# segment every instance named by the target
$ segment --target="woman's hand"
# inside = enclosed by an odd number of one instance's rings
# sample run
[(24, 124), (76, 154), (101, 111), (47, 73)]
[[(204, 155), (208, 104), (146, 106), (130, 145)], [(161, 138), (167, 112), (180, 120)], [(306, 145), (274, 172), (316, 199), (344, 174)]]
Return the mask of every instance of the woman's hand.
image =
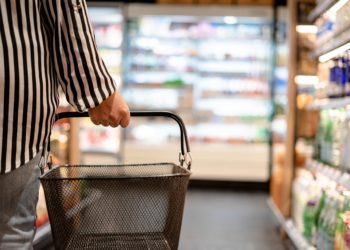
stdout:
[(129, 108), (123, 98), (118, 92), (115, 92), (99, 105), (94, 108), (89, 109), (89, 115), (92, 122), (97, 125), (109, 126), (116, 127), (120, 125), (124, 128), (128, 126), (130, 121), (130, 113)]

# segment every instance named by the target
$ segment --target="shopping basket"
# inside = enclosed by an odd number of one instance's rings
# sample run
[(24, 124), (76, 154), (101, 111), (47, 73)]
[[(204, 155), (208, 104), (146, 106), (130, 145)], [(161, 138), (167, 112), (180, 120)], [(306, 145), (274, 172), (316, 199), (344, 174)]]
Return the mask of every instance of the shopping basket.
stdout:
[[(179, 125), (180, 131), (181, 151), (179, 155), (179, 164), (171, 163), (110, 165), (61, 165), (53, 167), (40, 177), (45, 195), (55, 248), (60, 249), (155, 249), (159, 250), (166, 249), (177, 249), (179, 240), (184, 204), (190, 173), (191, 160), (189, 154), (190, 150), (185, 126), (181, 118), (171, 112), (131, 112), (131, 116), (160, 116), (174, 119)], [(87, 117), (88, 113), (67, 112), (56, 115), (56, 121), (62, 118), (77, 117)]]

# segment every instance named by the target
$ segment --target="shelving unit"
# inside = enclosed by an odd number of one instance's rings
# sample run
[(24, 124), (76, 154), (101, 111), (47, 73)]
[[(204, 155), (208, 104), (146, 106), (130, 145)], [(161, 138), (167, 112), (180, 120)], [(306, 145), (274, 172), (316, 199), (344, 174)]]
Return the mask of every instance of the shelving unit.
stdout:
[(316, 110), (327, 109), (344, 107), (348, 105), (350, 105), (350, 97), (343, 97), (345, 98), (324, 99), (316, 100), (307, 107), (307, 110)]
[[(350, 34), (349, 30), (350, 26), (348, 22), (341, 19), (342, 18), (335, 17), (335, 13), (348, 4), (345, 0), (324, 0), (326, 1), (319, 2), (315, 9), (311, 13), (308, 18), (310, 22), (315, 23), (320, 20), (323, 15), (327, 19), (320, 22), (325, 22), (326, 26), (323, 23), (321, 27), (321, 36), (317, 38), (314, 50), (311, 54), (314, 58), (318, 58), (328, 53), (328, 52), (335, 51), (333, 57), (337, 56), (350, 48)], [(326, 28), (326, 34), (323, 33)], [(321, 57), (320, 60), (322, 62)]]
[[(290, 18), (290, 43), (288, 102), (288, 128), (285, 159), (282, 173), (277, 177), (283, 187), (282, 191), (278, 190), (282, 198), (272, 195), (278, 207), (269, 199), (268, 204), (283, 229), (298, 249), (317, 249), (311, 244), (332, 248), (334, 244), (338, 245), (343, 239), (334, 235), (343, 235), (337, 229), (331, 230), (342, 223), (342, 221), (336, 221), (336, 212), (342, 209), (338, 200), (341, 195), (337, 188), (350, 180), (348, 174), (341, 169), (313, 160), (307, 161), (305, 169), (301, 167), (306, 157), (316, 157), (336, 165), (346, 165), (348, 161), (340, 158), (347, 150), (347, 144), (343, 142), (347, 138), (343, 132), (347, 130), (347, 121), (344, 107), (350, 105), (350, 97), (334, 98), (325, 98), (340, 93), (340, 78), (330, 76), (330, 68), (345, 67), (346, 59), (342, 60), (327, 61), (333, 57), (341, 59), (346, 56), (345, 52), (350, 49), (350, 34), (347, 20), (342, 13), (347, 13), (349, 2), (338, 0), (332, 0), (314, 1), (318, 4), (308, 17), (308, 21), (317, 26), (319, 30), (303, 30), (294, 28), (299, 24), (305, 24), (304, 15), (300, 10), (310, 9), (312, 1), (290, 1), (288, 3)], [(318, 76), (318, 80), (301, 83), (295, 80), (299, 76)], [(303, 109), (302, 105), (313, 98), (323, 98), (325, 99), (317, 99)], [(324, 222), (325, 210), (333, 221)], [(307, 237), (303, 237), (303, 232), (311, 239), (309, 244)], [(319, 213), (314, 213), (313, 206), (318, 209)], [(327, 85), (331, 78), (332, 84)], [(345, 78), (342, 74), (342, 84)], [(299, 128), (305, 128), (305, 133)], [(323, 204), (322, 199), (327, 199)], [(327, 240), (323, 235), (328, 235)]]
[(298, 231), (293, 222), (291, 219), (285, 219), (281, 212), (280, 211), (276, 206), (270, 197), (267, 201), (267, 203), (271, 211), (278, 222), (287, 234), (290, 239), (298, 250), (316, 250), (316, 248), (310, 245), (303, 235)]
[(337, 1), (338, 0), (325, 0), (313, 10), (308, 17), (308, 20), (311, 22), (313, 22), (320, 16), (333, 6)]

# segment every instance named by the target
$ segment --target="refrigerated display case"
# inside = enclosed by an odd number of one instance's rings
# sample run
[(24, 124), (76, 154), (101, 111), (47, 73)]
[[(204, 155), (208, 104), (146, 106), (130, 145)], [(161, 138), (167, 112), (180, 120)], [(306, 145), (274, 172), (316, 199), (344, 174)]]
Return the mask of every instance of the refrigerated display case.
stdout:
[[(174, 6), (159, 6), (140, 4), (130, 4), (127, 9), (127, 19), (126, 26), (127, 42), (125, 46), (124, 75), (124, 94), (132, 109), (165, 109), (173, 111), (181, 115), (187, 125), (192, 143), (193, 157), (197, 167), (193, 175), (193, 179), (223, 180), (264, 181), (268, 179), (270, 120), (272, 109), (270, 90), (272, 63), (272, 9), (268, 7), (236, 7)], [(165, 160), (174, 156), (177, 149), (173, 142), (176, 138), (173, 125), (164, 121), (157, 126), (148, 126), (141, 120), (142, 124), (133, 123), (127, 135), (128, 141), (125, 146), (125, 157), (140, 161), (146, 161), (143, 157), (156, 156)], [(159, 145), (159, 152), (146, 152), (142, 145), (147, 137), (151, 143)]]

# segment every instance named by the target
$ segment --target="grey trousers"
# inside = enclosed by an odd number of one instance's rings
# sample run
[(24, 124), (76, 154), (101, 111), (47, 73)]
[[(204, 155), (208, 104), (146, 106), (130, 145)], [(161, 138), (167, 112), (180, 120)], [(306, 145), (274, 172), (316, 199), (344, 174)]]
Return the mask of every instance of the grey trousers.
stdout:
[(41, 152), (35, 158), (28, 163), (14, 171), (0, 176), (0, 250), (25, 249), (32, 249), (32, 241), (34, 237), (35, 231), (36, 207), (38, 199), (39, 182), (40, 170), (39, 166), (41, 158)]

